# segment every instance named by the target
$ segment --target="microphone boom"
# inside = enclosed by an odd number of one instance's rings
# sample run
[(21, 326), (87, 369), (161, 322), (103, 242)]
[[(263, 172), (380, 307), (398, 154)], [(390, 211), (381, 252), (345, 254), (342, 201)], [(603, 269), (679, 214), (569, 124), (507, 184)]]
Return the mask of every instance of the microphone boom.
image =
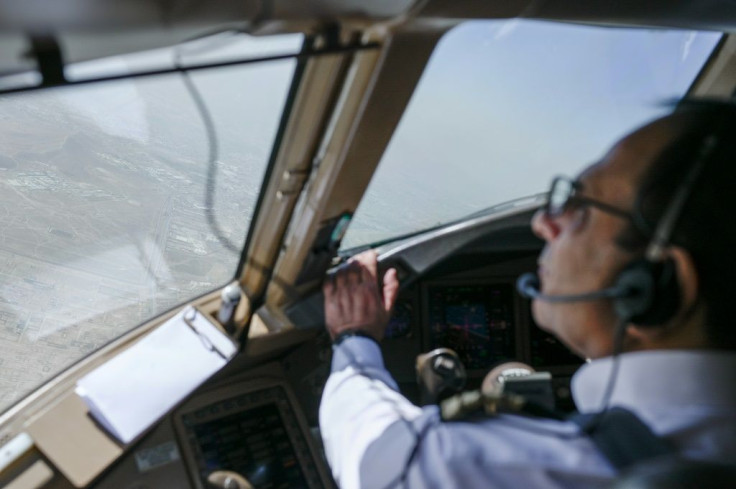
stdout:
[(542, 301), (564, 303), (569, 302), (590, 301), (626, 297), (630, 296), (632, 292), (619, 286), (610, 287), (597, 291), (582, 294), (558, 295), (551, 295), (543, 294), (540, 289), (540, 280), (536, 273), (530, 272), (520, 276), (516, 283), (517, 290), (524, 298), (543, 300)]

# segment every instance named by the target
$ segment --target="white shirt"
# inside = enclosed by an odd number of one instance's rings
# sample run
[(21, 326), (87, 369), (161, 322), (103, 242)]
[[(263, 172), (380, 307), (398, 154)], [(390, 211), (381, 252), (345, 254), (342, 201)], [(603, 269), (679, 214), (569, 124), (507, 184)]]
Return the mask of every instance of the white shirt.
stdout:
[[(437, 406), (418, 408), (398, 393), (395, 382), (385, 369), (378, 345), (369, 339), (351, 336), (335, 349), (331, 375), (325, 387), (320, 408), (320, 424), (327, 458), (336, 480), (342, 489), (418, 487), (425, 488), (585, 488), (606, 486), (616, 472), (587, 436), (581, 435), (577, 426), (570, 422), (508, 415), (457, 422), (441, 421)], [(736, 464), (736, 354), (716, 351), (661, 351), (623, 353), (609, 406), (622, 406), (634, 412), (657, 434), (667, 438), (684, 457)], [(609, 357), (583, 365), (572, 380), (573, 397), (581, 413), (599, 411), (613, 362)]]

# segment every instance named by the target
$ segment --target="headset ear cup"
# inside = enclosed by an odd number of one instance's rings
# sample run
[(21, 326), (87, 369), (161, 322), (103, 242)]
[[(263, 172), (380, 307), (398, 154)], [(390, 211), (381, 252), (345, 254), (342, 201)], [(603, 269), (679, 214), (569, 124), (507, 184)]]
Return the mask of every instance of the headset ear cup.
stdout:
[(674, 316), (679, 308), (681, 295), (674, 261), (670, 259), (660, 262), (654, 262), (644, 259), (632, 262), (621, 272), (617, 281), (616, 287), (628, 292), (621, 297), (614, 300), (614, 309), (620, 319), (641, 327), (664, 325)]

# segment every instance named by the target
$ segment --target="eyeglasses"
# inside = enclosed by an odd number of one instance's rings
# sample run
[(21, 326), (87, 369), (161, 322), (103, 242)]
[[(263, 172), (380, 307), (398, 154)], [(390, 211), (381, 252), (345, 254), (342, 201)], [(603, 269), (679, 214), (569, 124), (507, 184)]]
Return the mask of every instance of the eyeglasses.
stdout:
[(553, 179), (551, 187), (547, 197), (547, 201), (544, 209), (548, 216), (553, 217), (558, 217), (568, 210), (586, 206), (591, 206), (613, 215), (632, 221), (635, 221), (633, 214), (613, 206), (578, 194), (582, 187), (581, 183), (566, 177), (559, 177)]

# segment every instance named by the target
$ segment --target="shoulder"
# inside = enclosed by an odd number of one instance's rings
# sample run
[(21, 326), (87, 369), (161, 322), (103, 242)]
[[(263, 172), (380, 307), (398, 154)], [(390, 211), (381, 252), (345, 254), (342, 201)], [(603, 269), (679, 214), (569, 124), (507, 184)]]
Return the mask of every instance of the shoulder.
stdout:
[[(456, 422), (442, 422), (434, 411), (427, 410), (408, 427), (405, 423), (397, 422), (386, 430), (367, 450), (361, 464), (361, 480), (365, 482), (364, 487), (377, 487), (377, 470), (384, 470), (382, 484), (390, 483), (391, 478), (404, 477), (419, 487), (557, 487), (551, 481), (574, 481), (595, 486), (595, 481), (609, 481), (613, 471), (585, 436), (577, 436), (577, 427), (571, 423), (511, 416), (503, 416)], [(393, 470), (386, 471), (387, 466), (394, 466)]]

